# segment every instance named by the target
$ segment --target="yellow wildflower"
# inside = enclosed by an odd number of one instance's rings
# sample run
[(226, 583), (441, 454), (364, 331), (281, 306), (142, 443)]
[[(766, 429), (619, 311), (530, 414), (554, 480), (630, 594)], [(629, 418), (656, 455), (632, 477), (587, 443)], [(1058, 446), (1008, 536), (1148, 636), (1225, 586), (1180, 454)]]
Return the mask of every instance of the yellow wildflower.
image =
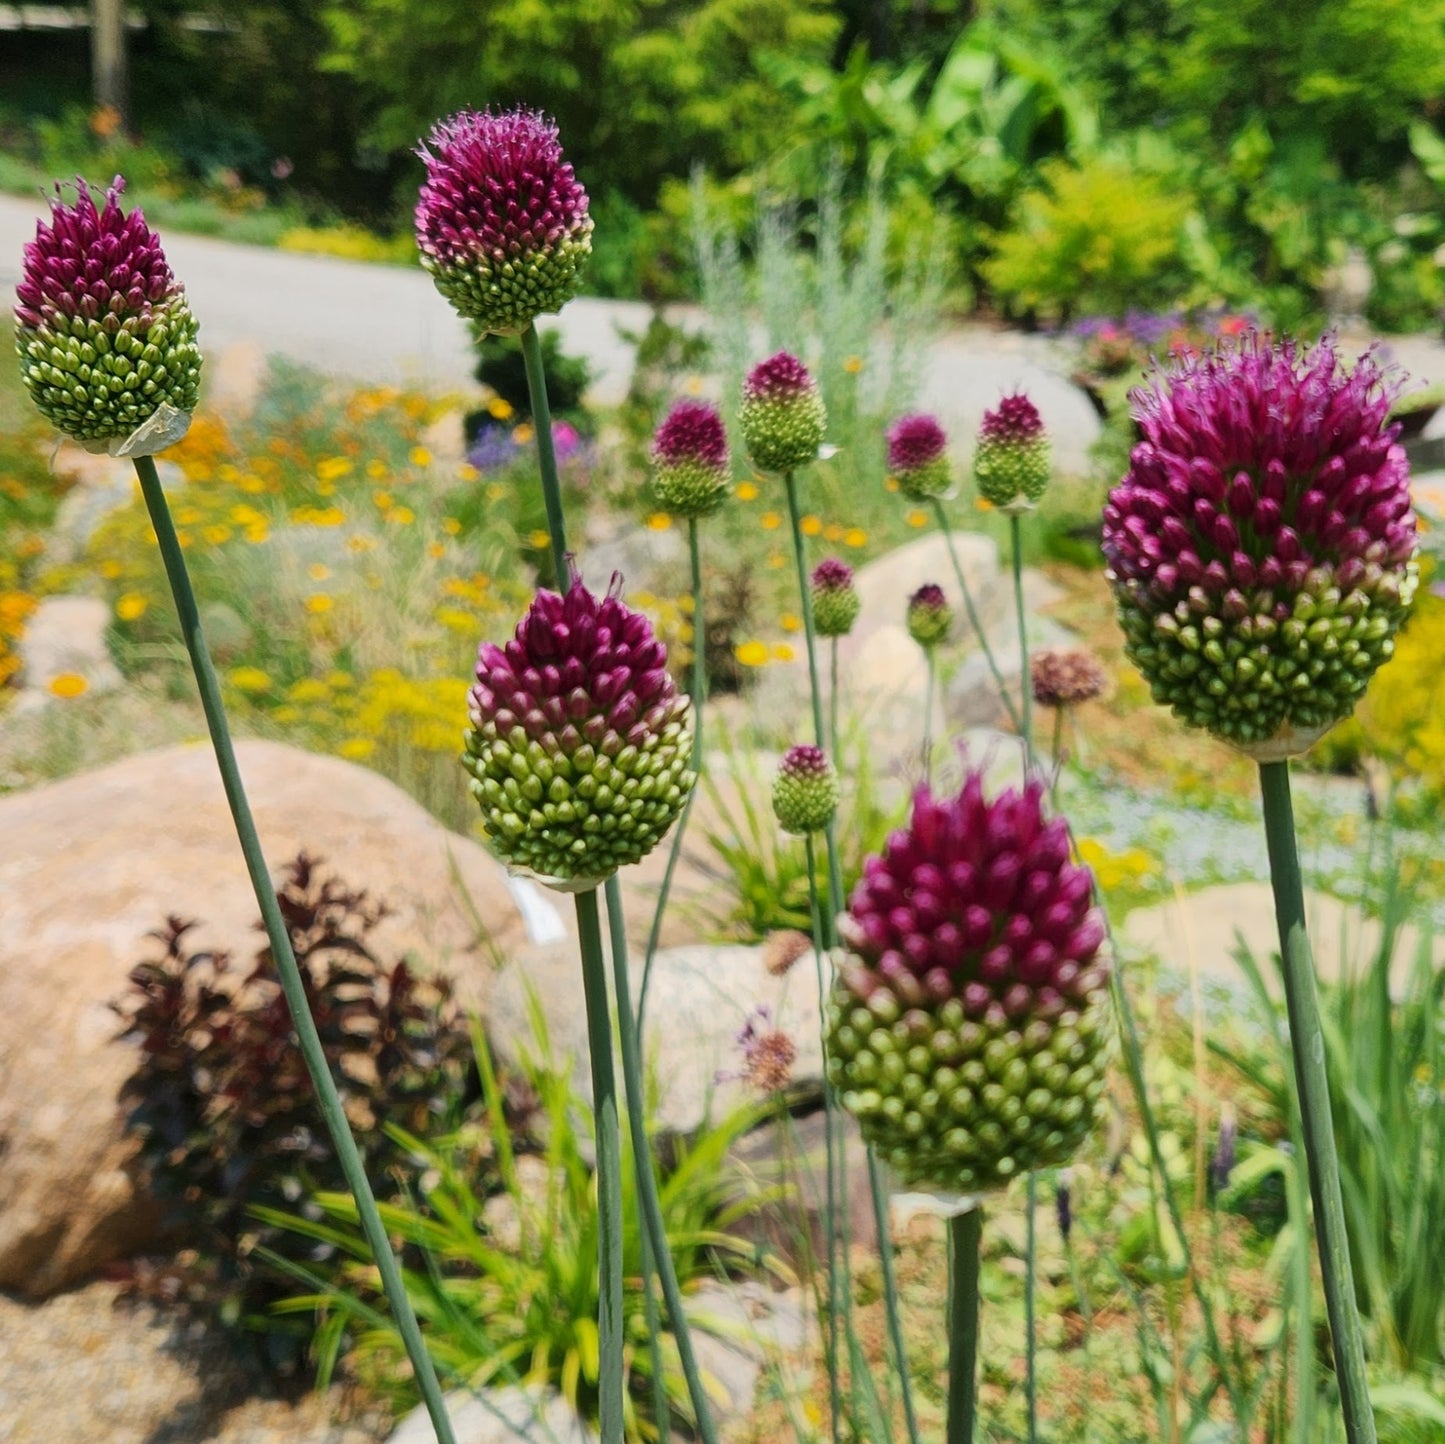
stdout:
[(801, 618), (790, 612), (784, 612), (780, 617), (780, 624), (785, 632), (794, 633), (802, 629), (803, 623)]
[(316, 476), (323, 482), (332, 482), (349, 474), (353, 469), (353, 462), (347, 457), (331, 457), (323, 459), (316, 464)]
[(528, 445), (535, 439), (535, 431), (531, 423), (522, 423), (515, 427), (512, 433), (512, 439), (519, 447)]
[(928, 525), (929, 517), (927, 513), (921, 509), (915, 508), (908, 511), (906, 518), (908, 525), (914, 528), (922, 528)]
[(349, 738), (342, 742), (337, 750), (339, 756), (348, 760), (361, 761), (371, 756), (375, 749), (375, 741), (367, 738)]
[(245, 538), (250, 544), (260, 544), (266, 542), (269, 538), (269, 528), (264, 520), (246, 527)]
[(899, 484), (896, 478), (890, 475), (885, 480), (885, 490), (891, 493), (896, 493), (899, 489)]
[(330, 700), (330, 688), (325, 681), (315, 678), (303, 678), (294, 683), (288, 690), (287, 696), (291, 702), (300, 704)]
[(782, 552), (773, 552), (768, 555), (767, 562), (768, 566), (772, 569), (780, 569), (788, 564), (788, 559)]
[(748, 502), (757, 499), (759, 492), (759, 488), (754, 482), (745, 481), (738, 484), (735, 489), (735, 495), (740, 501)]
[(389, 491), (380, 489), (373, 492), (372, 499), (375, 506), (380, 510), (385, 511), (393, 505), (393, 499)]
[(442, 559), (446, 554), (446, 549), (444, 545), (438, 542), (430, 542), (427, 547), (427, 555), (433, 559)]
[(529, 543), (535, 549), (542, 549), (550, 546), (550, 534), (544, 529), (535, 529), (529, 535)]
[(220, 546), (230, 539), (233, 534), (231, 526), (218, 523), (204, 527), (201, 534), (206, 544), (214, 546)]
[(444, 518), (441, 523), (441, 528), (443, 532), (450, 536), (455, 536), (459, 535), (462, 529), (462, 524), (457, 518), (449, 516)]
[(487, 410), (490, 416), (499, 421), (505, 421), (511, 418), (514, 413), (513, 406), (503, 398), (499, 396), (492, 398), (487, 405)]
[(351, 674), (342, 670), (332, 670), (327, 673), (324, 679), (328, 686), (339, 689), (350, 688), (353, 684), (353, 678)]
[(320, 615), (331, 611), (334, 606), (334, 599), (329, 595), (322, 593), (316, 593), (307, 597), (305, 603), (306, 610), (314, 615)]
[(774, 530), (780, 527), (782, 523), (782, 516), (777, 511), (767, 511), (760, 519), (760, 525), (765, 530)]
[(815, 515), (810, 514), (802, 517), (800, 521), (800, 528), (804, 535), (811, 537), (819, 536), (823, 530), (823, 524), (820, 518)]
[(794, 649), (789, 643), (774, 643), (771, 649), (772, 657), (778, 661), (787, 662), (794, 660), (796, 654)]
[(375, 539), (366, 535), (354, 534), (348, 540), (348, 549), (355, 553), (362, 553), (373, 549), (377, 544)]
[(119, 620), (126, 621), (134, 621), (144, 614), (148, 605), (148, 600), (143, 594), (136, 592), (127, 592), (117, 599), (115, 610)]
[(421, 468), (429, 466), (432, 461), (432, 454), (426, 447), (418, 445), (412, 448), (409, 454), (409, 459), (412, 465)]
[(365, 468), (367, 476), (373, 480), (378, 480), (387, 475), (388, 469), (386, 463), (379, 459), (371, 459)]
[(400, 525), (406, 525), (412, 523), (415, 519), (415, 513), (409, 508), (405, 506), (397, 506), (386, 513), (385, 520), (389, 523)]
[(824, 529), (823, 533), (825, 540), (835, 543), (841, 541), (844, 535), (845, 529), (840, 523), (829, 523)]
[(176, 534), (178, 543), (183, 549), (188, 547), (191, 543), (193, 539), (192, 533), (187, 528), (177, 528)]
[(672, 526), (672, 520), (670, 514), (663, 512), (655, 512), (646, 517), (646, 524), (649, 529), (656, 531), (666, 531)]
[(331, 576), (331, 568), (325, 564), (318, 561), (310, 564), (307, 569), (308, 575), (313, 581), (324, 581)]
[(761, 641), (751, 640), (738, 645), (735, 649), (735, 656), (740, 664), (750, 667), (759, 667), (767, 664), (769, 654), (767, 645)]
[(499, 500), (506, 495), (507, 488), (504, 484), (497, 482), (490, 483), (486, 490), (486, 496), (488, 500), (493, 501)]
[(866, 531), (861, 528), (854, 527), (847, 530), (842, 537), (843, 544), (851, 548), (861, 548), (867, 544), (868, 538)]
[(48, 689), (56, 698), (73, 699), (82, 695), (90, 688), (86, 678), (78, 673), (67, 672), (56, 675), (49, 683)]
[(336, 490), (336, 486), (334, 482), (327, 480), (322, 480), (318, 482), (317, 489), (318, 494), (323, 497), (329, 497), (335, 494)]
[(846, 374), (855, 375), (860, 373), (863, 368), (864, 363), (862, 358), (856, 355), (851, 355), (846, 357), (843, 363), (843, 368)]
[(264, 692), (272, 688), (272, 680), (264, 670), (253, 666), (241, 666), (231, 670), (227, 677), (234, 689), (247, 694)]
[(102, 577), (111, 580), (118, 578), (122, 572), (121, 564), (116, 559), (105, 559), (100, 563), (99, 570)]

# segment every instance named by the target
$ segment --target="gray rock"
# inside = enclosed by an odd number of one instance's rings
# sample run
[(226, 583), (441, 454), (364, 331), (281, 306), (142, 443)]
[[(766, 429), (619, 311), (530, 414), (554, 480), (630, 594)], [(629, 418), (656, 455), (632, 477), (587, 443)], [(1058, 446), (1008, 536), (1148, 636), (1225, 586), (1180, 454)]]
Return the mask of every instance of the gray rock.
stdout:
[[(137, 483), (133, 463), (128, 460), (84, 452), (67, 444), (57, 458), (56, 469), (71, 476), (76, 483), (61, 501), (48, 543), (48, 557), (56, 563), (67, 563), (77, 559), (106, 518), (132, 501)], [(183, 473), (175, 463), (158, 458), (155, 465), (164, 490), (171, 494), (184, 483)]]
[[(580, 1420), (565, 1399), (548, 1388), (509, 1386), (504, 1388), (449, 1392), (445, 1397), (448, 1413), (458, 1444), (545, 1444), (593, 1444), (600, 1436)], [(410, 1412), (387, 1440), (385, 1444), (435, 1444), (436, 1433), (423, 1405)]]
[(105, 637), (110, 624), (110, 608), (100, 598), (77, 596), (43, 598), (30, 618), (18, 647), (21, 665), (19, 677), (22, 689), (45, 698), (52, 682), (61, 675), (74, 674), (84, 678), (89, 692), (103, 692), (121, 686), (123, 680), (111, 657)]
[(770, 1357), (800, 1349), (806, 1338), (806, 1320), (800, 1290), (778, 1293), (755, 1281), (738, 1284), (706, 1283), (689, 1298), (688, 1311), (696, 1354), (713, 1407), (714, 1421), (722, 1432), (747, 1416), (753, 1405), (762, 1369)]
[(599, 592), (606, 589), (614, 572), (622, 576), (627, 594), (657, 590), (668, 573), (680, 574), (686, 563), (685, 531), (676, 525), (657, 531), (626, 515), (609, 512), (596, 514), (589, 523), (585, 548), (579, 558), (588, 588)]
[[(806, 958), (781, 979), (766, 972), (760, 947), (695, 945), (663, 949), (655, 957), (647, 1003), (645, 1060), (658, 1085), (658, 1124), (671, 1131), (692, 1132), (710, 1116), (717, 1119), (749, 1097), (747, 1086), (738, 1076), (745, 1062), (736, 1037), (757, 1007), (768, 1007), (772, 1027), (785, 1031), (796, 1045), (793, 1086), (801, 1092), (821, 1090), (822, 1069), (819, 1013), (814, 970)], [(516, 951), (497, 978), (487, 1015), (491, 1036), (504, 1055), (515, 1056), (513, 1049), (530, 1046), (529, 991), (537, 994), (557, 1059), (571, 1057), (575, 1084), (584, 1097), (592, 1097), (586, 1023), (577, 946), (570, 935), (566, 940)], [(634, 1006), (642, 985), (640, 958), (629, 972)]]

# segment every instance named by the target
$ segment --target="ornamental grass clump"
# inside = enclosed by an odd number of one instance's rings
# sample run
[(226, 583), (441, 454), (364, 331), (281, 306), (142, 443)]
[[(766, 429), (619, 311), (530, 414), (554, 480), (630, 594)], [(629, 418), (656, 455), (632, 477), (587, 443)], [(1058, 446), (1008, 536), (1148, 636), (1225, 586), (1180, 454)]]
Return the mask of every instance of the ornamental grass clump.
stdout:
[(927, 414), (911, 414), (900, 418), (887, 432), (887, 466), (902, 495), (917, 502), (931, 501), (943, 496), (950, 490), (952, 482), (947, 454), (947, 436), (936, 418)]
[(1032, 509), (1046, 490), (1050, 475), (1050, 444), (1038, 409), (1026, 395), (1018, 393), (1005, 397), (995, 409), (986, 411), (980, 427), (974, 458), (974, 476), (980, 495), (994, 506), (1011, 514)]
[(503, 112), (465, 110), (436, 124), (418, 152), (427, 169), (414, 216), (422, 265), (451, 305), (485, 334), (522, 334), (538, 315), (558, 311), (576, 292), (580, 268), (591, 251), (592, 222), (587, 194), (562, 156), (557, 128), (536, 111), (520, 109)]
[(1002, 1187), (1023, 1172), (1067, 1163), (1099, 1118), (1113, 1036), (1109, 1002), (1110, 961), (1104, 921), (1093, 902), (1091, 874), (1072, 862), (1065, 820), (1045, 818), (1041, 781), (985, 799), (981, 772), (972, 771), (954, 797), (937, 797), (925, 786), (916, 792), (909, 826), (893, 835), (882, 855), (870, 857), (838, 928), (847, 950), (828, 1003), (828, 1077), (867, 1139), (907, 1185), (954, 1194), (975, 1194)]
[(1387, 417), (1399, 387), (1368, 353), (1349, 369), (1328, 336), (1312, 349), (1251, 334), (1236, 344), (1177, 360), (1132, 398), (1143, 437), (1104, 511), (1103, 547), (1129, 657), (1143, 674), (1157, 703), (1262, 761), (1301, 753), (1352, 710), (1378, 666), (1389, 658), (1416, 586), (1416, 533), (1405, 454)]
[(35, 239), (25, 246), (21, 278), (16, 289), (16, 345), (22, 379), (35, 405), (57, 429), (90, 450), (144, 457), (181, 438), (198, 400), (201, 355), (196, 343), (198, 323), (164, 255), (159, 236), (149, 228), (140, 208), (125, 212), (120, 200), (126, 182), (117, 175), (98, 209), (88, 183), (77, 178), (75, 204), (64, 205), (59, 186), (50, 202), (51, 223), (37, 222)]
[(816, 460), (826, 432), (826, 410), (817, 382), (800, 360), (789, 352), (781, 351), (752, 367), (743, 384), (738, 421), (749, 455), (760, 472), (787, 473)]
[(575, 574), (565, 595), (540, 590), (509, 643), (481, 645), (471, 697), (464, 763), (491, 843), (510, 866), (568, 892), (595, 887), (620, 867), (640, 860), (655, 846), (679, 814), (697, 779), (690, 767), (692, 728), (689, 699), (678, 691), (666, 667), (666, 652), (646, 617), (620, 601), (620, 578), (604, 596), (591, 594)]
[(682, 401), (674, 405), (654, 435), (651, 451), (654, 489), (662, 508), (679, 517), (691, 520), (714, 513), (726, 500), (731, 480), (731, 460), (723, 420), (716, 407), (704, 402)]

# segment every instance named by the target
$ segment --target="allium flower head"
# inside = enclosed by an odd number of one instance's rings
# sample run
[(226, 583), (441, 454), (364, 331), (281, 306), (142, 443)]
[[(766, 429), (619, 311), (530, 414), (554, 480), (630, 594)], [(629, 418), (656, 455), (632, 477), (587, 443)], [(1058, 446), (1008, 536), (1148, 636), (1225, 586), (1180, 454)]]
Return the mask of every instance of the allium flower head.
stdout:
[[(150, 230), (140, 209), (124, 212), (120, 200), (125, 181), (116, 176), (99, 209), (87, 182), (77, 178), (75, 204), (65, 205), (59, 189), (51, 202), (51, 223), (37, 222), (35, 239), (24, 247), (23, 273), (16, 290), (16, 347), (23, 381), (37, 407), (59, 430), (91, 449), (146, 456), (183, 436), (197, 401), (201, 358), (196, 342), (198, 325), (166, 260), (158, 235)], [(124, 446), (146, 423), (149, 437)]]
[(788, 832), (802, 836), (823, 830), (833, 820), (841, 795), (840, 783), (835, 767), (821, 748), (810, 745), (794, 745), (783, 755), (773, 787), (772, 806), (780, 825)]
[(1352, 709), (1376, 668), (1389, 657), (1416, 586), (1416, 523), (1411, 507), (1406, 457), (1387, 418), (1397, 388), (1369, 353), (1348, 369), (1330, 337), (1308, 350), (1253, 334), (1213, 352), (1179, 359), (1132, 399), (1143, 437), (1104, 510), (1103, 547), (1129, 655), (1149, 682), (1155, 701), (1263, 761), (1298, 754)]
[(974, 475), (981, 496), (993, 505), (1010, 513), (1030, 509), (1047, 488), (1050, 472), (1050, 444), (1040, 416), (1032, 401), (1021, 392), (1005, 397), (995, 409), (984, 413), (974, 457)]
[(929, 501), (944, 495), (951, 486), (946, 434), (935, 417), (925, 414), (914, 414), (901, 417), (887, 432), (887, 466), (903, 496), (916, 501)]
[(817, 383), (802, 362), (785, 350), (755, 365), (745, 378), (738, 420), (749, 454), (760, 471), (783, 473), (815, 461), (826, 431), (826, 411)]
[(913, 640), (926, 650), (934, 648), (946, 639), (952, 626), (953, 614), (941, 587), (930, 583), (922, 586), (910, 597), (907, 608), (906, 622), (909, 633)]
[(810, 576), (810, 597), (816, 634), (825, 637), (843, 636), (849, 633), (861, 609), (861, 599), (854, 583), (853, 569), (839, 559), (830, 557), (819, 562)]
[(698, 518), (718, 509), (726, 497), (731, 478), (731, 463), (723, 420), (715, 407), (703, 402), (685, 400), (675, 404), (655, 433), (651, 453), (654, 469), (654, 488), (664, 509), (682, 518)]
[(809, 955), (813, 948), (813, 941), (807, 934), (795, 929), (782, 929), (770, 933), (763, 943), (762, 954), (764, 967), (768, 973), (774, 976), (785, 976), (798, 960)]
[(484, 644), (479, 651), (464, 758), (491, 842), (509, 865), (565, 890), (582, 890), (646, 855), (676, 819), (696, 780), (688, 765), (693, 725), (687, 697), (678, 693), (666, 667), (666, 653), (646, 617), (621, 603), (618, 578), (605, 596), (594, 596), (576, 577), (566, 596), (540, 590), (507, 645)]
[(1071, 862), (1067, 824), (1044, 816), (1040, 781), (986, 800), (980, 772), (972, 771), (955, 797), (935, 797), (926, 786), (916, 791), (909, 827), (892, 835), (882, 856), (869, 857), (838, 928), (850, 955), (839, 968), (827, 1011), (828, 1076), (867, 1139), (907, 1184), (970, 1194), (1001, 1186), (1019, 1173), (1068, 1162), (1100, 1112), (1111, 1040), (1105, 924), (1092, 902), (1091, 875)]
[(1107, 683), (1107, 674), (1100, 660), (1086, 648), (1060, 648), (1041, 649), (1029, 658), (1033, 699), (1040, 705), (1055, 708), (1076, 706), (1101, 695)]
[(500, 113), (465, 111), (436, 124), (418, 153), (427, 168), (414, 218), (422, 264), (457, 312), (491, 334), (520, 334), (540, 314), (558, 311), (575, 294), (579, 269), (591, 250), (592, 223), (586, 192), (562, 157), (557, 128), (536, 111), (520, 109)]
[(718, 1080), (738, 1079), (763, 1095), (772, 1095), (784, 1091), (792, 1081), (792, 1069), (797, 1057), (796, 1044), (786, 1032), (774, 1026), (770, 1009), (759, 1005), (751, 1011), (735, 1040), (743, 1056), (743, 1069), (739, 1074), (722, 1074)]

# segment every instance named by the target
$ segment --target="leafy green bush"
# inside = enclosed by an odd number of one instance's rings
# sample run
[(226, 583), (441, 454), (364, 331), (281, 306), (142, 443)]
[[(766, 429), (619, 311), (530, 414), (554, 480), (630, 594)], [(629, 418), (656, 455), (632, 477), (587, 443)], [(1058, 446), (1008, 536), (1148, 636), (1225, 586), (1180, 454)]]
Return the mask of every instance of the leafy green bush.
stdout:
[[(473, 1388), (516, 1380), (551, 1385), (588, 1419), (596, 1418), (598, 1402), (598, 1217), (590, 1138), (591, 1110), (575, 1091), (569, 1064), (554, 1061), (545, 1024), (534, 999), (531, 1018), (536, 1051), (520, 1060), (517, 1080), (536, 1101), (538, 1150), (522, 1154), (508, 1127), (490, 1051), (479, 1027), (473, 1033), (489, 1122), (429, 1140), (388, 1125), (388, 1136), (410, 1159), (421, 1182), (416, 1198), (381, 1208), (388, 1230), (425, 1261), (406, 1270), (407, 1286), (438, 1367), (456, 1382)], [(267, 1208), (257, 1212), (264, 1223), (338, 1252), (346, 1261), (324, 1288), (290, 1299), (281, 1307), (292, 1316), (320, 1315), (316, 1346), (322, 1380), (331, 1377), (351, 1333), (349, 1363), (359, 1378), (400, 1410), (417, 1402), (416, 1389), (398, 1331), (383, 1304), (351, 1196), (327, 1191), (314, 1199), (324, 1219)], [(754, 1258), (754, 1246), (727, 1231), (775, 1195), (748, 1189), (727, 1164), (728, 1148), (761, 1118), (760, 1109), (748, 1106), (678, 1146), (660, 1186), (660, 1204), (679, 1282), (686, 1295), (700, 1282)], [(628, 1131), (623, 1129), (623, 1301), (628, 1374), (627, 1439), (655, 1438), (649, 1414), (652, 1372), (642, 1285), (642, 1231)], [(664, 1385), (676, 1416), (691, 1424), (691, 1410), (672, 1335), (662, 1334)], [(474, 1168), (478, 1151), (496, 1160), (496, 1175)], [(710, 1327), (705, 1309), (688, 1312), (693, 1328)]]
[(1083, 311), (1111, 312), (1163, 302), (1178, 296), (1189, 283), (1181, 246), (1181, 231), (1190, 209), (1189, 201), (1146, 174), (1114, 159), (1093, 159), (1075, 168), (1057, 160), (1039, 167), (1041, 186), (1020, 198), (1012, 228), (998, 237), (994, 258), (983, 265), (984, 275), (1011, 311), (1032, 314), (1048, 320), (1061, 320)]
[[(258, 1247), (326, 1269), (334, 1251), (298, 1245), (297, 1235), (254, 1220), (258, 1205), (297, 1205), (318, 1190), (345, 1186), (298, 1047), (268, 945), (248, 969), (237, 968), (227, 953), (192, 949), (188, 936), (196, 924), (171, 917), (155, 935), (162, 953), (132, 969), (130, 991), (113, 1005), (126, 1024), (122, 1037), (139, 1045), (139, 1061), (124, 1091), (146, 1178), (189, 1250), (163, 1286), (150, 1274), (149, 1287), (171, 1293), (230, 1328), (261, 1333), (273, 1364), (292, 1367), (307, 1334), (281, 1325), (268, 1306), (290, 1291), (290, 1279)], [(367, 940), (387, 908), (319, 871), (317, 861), (302, 853), (286, 869), (277, 895), (327, 1057), (374, 1188), (390, 1195), (410, 1154), (385, 1129), (394, 1125), (427, 1132), (456, 1117), (467, 1092), (469, 1037), (445, 979), (423, 980), (404, 962), (385, 963)]]

